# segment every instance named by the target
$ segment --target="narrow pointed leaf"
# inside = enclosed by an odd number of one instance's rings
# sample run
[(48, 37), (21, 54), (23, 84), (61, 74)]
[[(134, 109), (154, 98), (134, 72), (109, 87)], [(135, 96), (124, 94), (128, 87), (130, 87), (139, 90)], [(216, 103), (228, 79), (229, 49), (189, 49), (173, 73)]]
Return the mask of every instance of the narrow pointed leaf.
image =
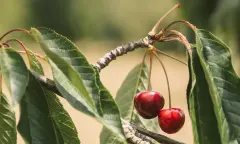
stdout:
[(14, 104), (19, 103), (23, 95), (25, 92), (28, 82), (28, 70), (23, 59), (22, 58), (16, 51), (10, 48), (1, 48), (0, 51), (0, 65), (2, 70), (2, 74), (8, 88), (12, 97), (13, 103)]
[(54, 80), (59, 90), (63, 97), (67, 99), (70, 104), (77, 109), (91, 116), (95, 117), (106, 127), (117, 135), (122, 139), (124, 139), (124, 136), (120, 119), (119, 111), (117, 106), (109, 92), (103, 87), (99, 79), (98, 73), (88, 62), (82, 53), (78, 49), (74, 44), (64, 37), (58, 34), (51, 30), (44, 28), (39, 29), (31, 29), (31, 32), (36, 39), (40, 44), (43, 49), (50, 60), (51, 68), (52, 66)]
[[(59, 63), (58, 64), (62, 66), (58, 68), (57, 64), (56, 64), (50, 60), (50, 62), (52, 69), (53, 73), (54, 81), (57, 87), (64, 98), (75, 108), (89, 115), (94, 116), (95, 106), (93, 106), (91, 101), (88, 103), (83, 97), (87, 95), (81, 93), (81, 89), (86, 89), (85, 88), (85, 87), (80, 84), (78, 84), (81, 79), (81, 78), (77, 72), (75, 71), (73, 67), (72, 67), (62, 59), (59, 57), (55, 55), (54, 60), (58, 60)], [(87, 91), (84, 90), (84, 93)], [(66, 73), (62, 72), (65, 71)], [(87, 98), (90, 99), (90, 97)]]
[[(78, 109), (79, 106), (75, 104), (81, 102), (83, 104), (79, 104), (80, 108), (84, 107), (84, 111), (90, 111), (86, 113), (88, 114), (89, 112), (91, 116), (95, 109), (96, 109), (90, 96), (83, 82), (82, 77), (79, 73), (75, 71), (74, 66), (78, 68), (84, 72), (87, 71), (85, 72), (91, 71), (91, 68), (89, 68), (89, 65), (83, 55), (78, 56), (78, 51), (71, 48), (75, 45), (70, 46), (67, 42), (65, 44), (63, 40), (67, 41), (67, 39), (55, 33), (54, 32), (44, 28), (45, 29), (41, 29), (41, 33), (35, 29), (31, 29), (31, 31), (33, 35), (39, 42), (41, 46), (46, 54), (52, 61), (50, 61), (53, 71), (53, 73), (54, 79), (59, 90), (68, 101), (76, 108)], [(60, 77), (65, 77), (66, 80), (57, 80), (62, 78)], [(71, 63), (73, 66), (69, 65), (67, 61)], [(59, 55), (65, 58), (65, 59), (59, 57)], [(81, 64), (82, 68), (78, 65)], [(85, 65), (88, 64), (88, 67)], [(67, 47), (63, 46), (67, 45)], [(69, 50), (66, 48), (70, 48)], [(71, 89), (71, 91), (68, 90)], [(60, 40), (63, 39), (62, 41)], [(87, 72), (86, 75), (88, 74)]]
[(6, 96), (1, 92), (0, 93), (0, 143), (3, 144), (15, 144), (17, 143), (17, 139), (16, 124), (15, 113), (12, 108), (8, 101)]
[[(196, 83), (195, 87), (200, 90), (204, 90), (206, 95), (208, 95), (211, 99), (213, 108), (216, 119), (218, 130), (214, 134), (219, 133), (222, 144), (236, 144), (240, 143), (240, 115), (239, 111), (240, 105), (240, 80), (235, 71), (234, 70), (231, 60), (231, 56), (229, 48), (221, 41), (212, 34), (204, 30), (196, 29), (196, 43), (197, 57), (199, 58), (199, 62), (195, 63), (193, 67), (198, 67), (202, 68), (203, 73), (197, 74), (195, 72), (196, 80), (206, 78), (203, 81), (208, 85), (198, 84)], [(196, 130), (202, 132), (204, 135), (208, 133), (201, 131), (201, 125), (197, 125)], [(207, 104), (204, 102), (197, 104), (203, 108)], [(207, 115), (201, 115), (201, 117), (205, 117)]]
[[(78, 138), (78, 134), (76, 128), (73, 123), (72, 120), (67, 112), (63, 107), (56, 95), (44, 89), (44, 87), (42, 90), (41, 87), (38, 83), (39, 88), (41, 91), (41, 96), (36, 98), (33, 96), (30, 98), (27, 96), (24, 97), (24, 101), (27, 101), (27, 99), (39, 100), (43, 101), (44, 107), (48, 108), (46, 112), (50, 120), (49, 119), (51, 126), (49, 127), (44, 127), (49, 131), (54, 131), (55, 136), (51, 138), (57, 140), (53, 140), (51, 141), (56, 141), (56, 143), (58, 143), (79, 144), (80, 142)], [(34, 131), (31, 130), (33, 125), (33, 127), (35, 126), (30, 122), (34, 119), (37, 119), (36, 115), (32, 115), (31, 113), (26, 113), (25, 111), (32, 111), (36, 110), (31, 108), (34, 107), (39, 107), (39, 104), (36, 105), (32, 103), (31, 107), (29, 103), (23, 103), (25, 102), (21, 103), (21, 115), (20, 122), (18, 126), (20, 132), (24, 137), (25, 140), (30, 141), (31, 137), (37, 137), (36, 134), (38, 135), (37, 131), (41, 131), (41, 129)], [(30, 68), (36, 72), (43, 74), (43, 70), (41, 64), (30, 50), (29, 49), (30, 59)], [(47, 125), (42, 125), (42, 127), (35, 127), (37, 128), (41, 128)], [(32, 140), (30, 143), (34, 143)], [(26, 118), (29, 117), (32, 116), (31, 118)], [(40, 111), (42, 110), (40, 107)]]
[(48, 103), (50, 113), (52, 121), (53, 121), (56, 126), (55, 129), (57, 129), (65, 144), (80, 144), (80, 141), (78, 137), (78, 133), (76, 128), (70, 116), (67, 111), (63, 108), (63, 106), (57, 96), (51, 92), (46, 90), (44, 90), (46, 95), (46, 99)]
[(189, 84), (193, 84), (190, 87), (188, 96), (189, 112), (192, 120), (194, 139), (194, 143), (197, 144), (218, 144), (216, 143), (220, 144), (221, 142), (220, 136), (218, 131), (217, 120), (214, 112), (213, 105), (205, 76), (205, 75), (202, 68), (195, 48), (193, 48), (192, 51), (192, 55), (190, 58), (189, 66), (189, 70), (191, 75)]
[[(133, 122), (138, 125), (148, 129), (154, 132), (158, 132), (159, 128), (157, 119), (153, 119), (149, 120), (144, 119), (140, 116), (134, 112), (133, 105), (133, 100), (135, 95), (140, 92), (145, 91), (147, 90), (148, 80), (148, 70), (146, 65), (139, 64), (133, 68), (129, 73), (123, 82), (117, 93), (116, 99), (115, 99), (117, 104), (118, 104), (120, 110), (121, 116), (123, 119), (130, 120), (132, 114), (133, 112)], [(100, 136), (100, 140), (101, 144), (118, 144), (122, 142), (120, 141), (119, 141), (115, 135), (105, 128), (103, 128)]]
[(30, 57), (30, 69), (34, 70), (34, 71), (39, 73), (40, 74), (44, 75), (44, 72), (41, 64), (38, 60), (37, 58), (31, 50), (28, 50), (28, 53)]
[(58, 144), (63, 143), (63, 140), (55, 134), (55, 127), (53, 121), (52, 121), (50, 116), (49, 109), (46, 99), (44, 98), (45, 94), (39, 83), (34, 76), (30, 73), (29, 76), (29, 85), (28, 85), (24, 96), (20, 104), (20, 110), (21, 114), (20, 116), (20, 120), (18, 124), (18, 130), (20, 134), (21, 134), (25, 141), (31, 144), (39, 143), (40, 144), (51, 143)]
[[(99, 93), (100, 97), (101, 107), (103, 114), (100, 119), (101, 119), (102, 123), (104, 124), (105, 128), (114, 133), (118, 138), (117, 138), (120, 142), (125, 140), (122, 129), (122, 125), (120, 120), (119, 111), (118, 107), (111, 95), (109, 91), (104, 87), (100, 80), (99, 74), (97, 74), (96, 80), (99, 87)], [(118, 122), (119, 120), (120, 122), (120, 123)], [(118, 129), (115, 128), (118, 127)]]

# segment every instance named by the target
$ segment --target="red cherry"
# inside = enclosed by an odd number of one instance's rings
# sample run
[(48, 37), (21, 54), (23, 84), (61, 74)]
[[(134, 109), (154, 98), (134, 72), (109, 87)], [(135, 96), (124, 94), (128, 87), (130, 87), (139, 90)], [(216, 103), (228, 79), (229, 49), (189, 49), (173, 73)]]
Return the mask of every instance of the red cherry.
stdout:
[(150, 119), (156, 117), (161, 109), (163, 108), (164, 104), (164, 100), (163, 96), (159, 93), (154, 91), (146, 91), (138, 94), (134, 97), (134, 104), (135, 108), (139, 114), (140, 115), (144, 118), (146, 119)]
[(168, 109), (165, 109), (160, 111), (158, 115), (159, 125), (161, 129), (165, 132), (169, 134), (172, 134), (178, 132), (182, 127), (185, 121), (185, 116), (183, 110), (182, 110), (179, 108), (172, 108)]

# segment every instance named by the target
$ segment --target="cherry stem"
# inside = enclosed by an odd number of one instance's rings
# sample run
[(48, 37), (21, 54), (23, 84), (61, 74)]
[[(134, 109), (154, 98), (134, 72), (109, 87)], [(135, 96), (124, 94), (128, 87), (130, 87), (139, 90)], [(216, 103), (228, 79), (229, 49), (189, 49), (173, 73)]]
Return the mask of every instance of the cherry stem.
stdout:
[(188, 64), (186, 62), (179, 60), (179, 59), (165, 53), (161, 51), (156, 48), (154, 50), (163, 55), (175, 60), (187, 66)]
[(194, 25), (187, 21), (183, 20), (176, 20), (178, 21), (174, 21), (169, 24), (163, 29), (161, 30), (159, 34), (163, 34), (164, 32), (165, 31), (173, 25), (179, 23), (183, 23), (189, 27), (194, 31), (196, 30), (196, 27)]
[[(191, 54), (191, 46), (187, 39), (183, 34), (178, 31), (174, 30), (169, 30), (165, 32), (171, 33), (169, 34), (172, 36), (173, 35), (177, 36), (178, 39), (174, 39), (172, 40), (177, 40), (180, 41), (184, 46), (185, 44), (186, 49), (187, 49), (189, 54)], [(173, 37), (163, 37), (166, 38), (171, 38)], [(167, 40), (169, 40), (167, 39), (165, 39)], [(161, 42), (161, 39), (160, 40)], [(170, 40), (172, 39), (169, 39)]]
[[(188, 46), (183, 42), (183, 40), (178, 37), (163, 37), (165, 38), (160, 38), (162, 39), (158, 41), (161, 42), (168, 42), (177, 41), (184, 45), (187, 49)], [(189, 54), (191, 52), (189, 48), (188, 50)], [(189, 43), (189, 45), (190, 45), (190, 44)]]
[(30, 32), (28, 30), (20, 28), (15, 28), (17, 29), (13, 29), (7, 32), (0, 37), (0, 41), (6, 36), (9, 34), (13, 32), (18, 32), (16, 31), (20, 32), (24, 32), (28, 34), (30, 34)]
[[(146, 56), (148, 49), (144, 52), (144, 54), (141, 64), (138, 76), (136, 86), (134, 91), (134, 95), (137, 93), (138, 85), (140, 81), (140, 77), (142, 73), (143, 68), (146, 57)], [(134, 111), (134, 105), (133, 103), (132, 106), (131, 113), (130, 122), (132, 122)], [(133, 98), (133, 102), (134, 104), (134, 96)]]
[[(40, 59), (45, 60), (43, 61), (47, 62), (44, 56), (41, 55), (37, 53), (33, 53), (34, 55), (35, 56)], [(24, 51), (16, 51), (21, 54), (26, 54), (26, 52)]]
[(149, 54), (150, 66), (148, 76), (148, 86), (147, 90), (150, 91), (151, 89), (151, 81), (152, 67), (153, 62), (152, 59), (153, 61), (152, 56), (152, 50), (149, 50)]
[(182, 42), (179, 37), (163, 37), (158, 41), (161, 42), (166, 42), (179, 41), (181, 44)]
[(170, 86), (168, 77), (166, 69), (163, 63), (158, 55), (154, 50), (153, 53), (157, 59), (160, 63), (162, 67), (163, 68), (167, 83), (168, 88), (169, 100), (169, 108), (171, 108), (171, 99)]
[(8, 49), (10, 46), (10, 45), (6, 43), (2, 43), (2, 45), (7, 47)]
[(23, 42), (17, 39), (10, 39), (6, 41), (5, 44), (8, 44), (10, 42), (16, 42), (21, 45), (25, 52), (26, 52), (29, 64), (30, 66), (30, 56), (25, 45), (24, 46)]
[(173, 8), (172, 8), (166, 13), (162, 16), (152, 29), (149, 33), (150, 36), (152, 36), (156, 35), (158, 30), (160, 26), (160, 25), (164, 19), (165, 17), (166, 19), (166, 16), (170, 14), (174, 9), (175, 11), (175, 9), (180, 7), (180, 3), (176, 3)]

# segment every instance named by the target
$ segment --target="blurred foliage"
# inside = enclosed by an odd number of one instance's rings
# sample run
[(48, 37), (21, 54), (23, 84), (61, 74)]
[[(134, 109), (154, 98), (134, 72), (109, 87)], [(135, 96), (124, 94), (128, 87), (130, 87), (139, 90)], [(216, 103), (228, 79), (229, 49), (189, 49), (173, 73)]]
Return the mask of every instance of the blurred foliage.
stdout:
[(215, 30), (218, 31), (219, 29), (218, 35), (222, 35), (223, 39), (231, 44), (231, 42), (233, 47), (240, 55), (240, 26), (239, 28), (240, 22), (239, 16), (240, 14), (240, 0), (230, 0), (232, 1), (226, 0), (219, 0), (216, 10), (212, 18), (211, 23), (214, 27), (215, 24)]
[(183, 9), (182, 10), (183, 16), (189, 21), (195, 25), (199, 28), (205, 29), (211, 31), (215, 33), (230, 45), (240, 50), (240, 40), (239, 42), (240, 36), (240, 26), (239, 28), (240, 21), (239, 17), (240, 11), (240, 0), (210, 0), (212, 1), (206, 0), (180, 0), (181, 5)]
[[(240, 22), (239, 16), (240, 14), (240, 0), (185, 0), (180, 0), (181, 5), (183, 9), (182, 8), (183, 17), (184, 17), (199, 28), (205, 29), (210, 31), (214, 33), (221, 39), (230, 46), (232, 50), (234, 55), (233, 59), (236, 59), (233, 61), (239, 61), (240, 49), (240, 26), (239, 28)], [(192, 35), (193, 33), (188, 32), (189, 37), (193, 39)], [(238, 63), (237, 66), (239, 70), (240, 68), (239, 64)]]
[(25, 22), (29, 20), (27, 16), (28, 15), (26, 9), (22, 9), (25, 7), (26, 7), (26, 0), (20, 0), (22, 1), (16, 0), (1, 0), (0, 17), (1, 17), (0, 28), (0, 35), (8, 30), (19, 27), (25, 27), (26, 25), (26, 23)]
[[(174, 5), (174, 1), (154, 0), (150, 1), (145, 1), (133, 0), (129, 1), (125, 0), (118, 1), (106, 0), (98, 0), (100, 1), (92, 0), (46, 0), (2, 0), (0, 5), (4, 6), (0, 9), (1, 15), (0, 33), (2, 33), (10, 29), (18, 27), (23, 27), (28, 29), (30, 27), (48, 27), (74, 40), (84, 39), (101, 40), (134, 40), (143, 36), (147, 33), (158, 19), (170, 8)], [(167, 19), (173, 19), (179, 14), (174, 13)]]
[(73, 18), (69, 16), (71, 14), (69, 10), (71, 9), (71, 3), (74, 1), (58, 0), (28, 0), (30, 21), (28, 21), (29, 25), (36, 26), (42, 26), (47, 27), (54, 30), (62, 32), (62, 33), (70, 38), (74, 38), (75, 36), (74, 29), (71, 27), (70, 20)]
[[(215, 10), (218, 2), (219, 0), (181, 0), (180, 1), (182, 9), (181, 11), (186, 20), (190, 22), (199, 28), (205, 29), (211, 31), (212, 26), (211, 25), (210, 20), (211, 22), (211, 17)], [(192, 30), (188, 29), (188, 33), (190, 42), (193, 42), (195, 37), (194, 36), (194, 32), (193, 34)]]
[[(173, 20), (186, 19), (198, 27), (214, 32), (215, 34), (240, 53), (240, 27), (238, 27), (240, 23), (238, 16), (240, 12), (240, 0), (167, 0), (151, 0), (151, 2), (147, 1), (131, 0), (132, 1), (124, 0), (119, 1), (105, 0), (67, 0), (50, 0), (2, 0), (1, 3), (2, 6), (0, 10), (1, 14), (0, 33), (18, 27), (23, 27), (27, 29), (31, 27), (48, 27), (66, 36), (72, 40), (83, 40), (87, 39), (91, 41), (94, 40), (114, 41), (120, 44), (143, 37), (145, 36), (159, 18), (174, 5), (175, 2), (180, 2), (181, 8), (170, 14), (168, 18), (164, 21), (163, 26)], [(156, 45), (161, 49), (165, 48), (171, 50), (184, 50), (184, 48), (175, 42), (174, 44), (160, 44)], [(193, 41), (193, 33), (184, 26), (178, 25), (173, 28), (189, 35), (188, 37), (192, 43)], [(18, 38), (23, 35), (17, 35), (14, 37)]]
[(197, 26), (198, 28), (202, 28), (207, 30), (211, 29), (211, 25), (210, 23), (212, 14), (213, 14), (217, 6), (219, 0), (180, 0), (182, 10), (180, 11), (182, 12), (184, 17), (193, 24)]

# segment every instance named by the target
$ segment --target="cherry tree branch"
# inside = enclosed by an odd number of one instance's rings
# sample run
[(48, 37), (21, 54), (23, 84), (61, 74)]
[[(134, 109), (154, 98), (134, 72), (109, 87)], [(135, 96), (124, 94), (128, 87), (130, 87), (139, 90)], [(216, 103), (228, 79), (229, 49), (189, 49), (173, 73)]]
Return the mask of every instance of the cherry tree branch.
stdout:
[[(134, 140), (144, 139), (145, 141), (145, 136), (149, 137), (160, 143), (165, 144), (185, 144), (181, 142), (176, 141), (160, 134), (154, 133), (145, 129), (135, 125), (131, 123), (129, 123), (129, 125), (125, 122), (123, 126), (127, 126), (129, 130), (130, 128), (130, 132), (134, 132), (132, 131), (136, 132), (132, 134), (130, 138), (135, 138)], [(58, 90), (53, 80), (49, 79), (42, 75), (34, 71), (31, 71), (31, 72), (40, 83), (42, 86), (51, 91), (55, 93), (61, 97), (62, 97), (60, 92)], [(147, 144), (147, 142), (145, 143)]]
[[(146, 37), (136, 41), (130, 42), (124, 45), (116, 47), (116, 48), (109, 52), (105, 54), (103, 58), (99, 59), (94, 65), (98, 70), (99, 72), (108, 65), (111, 61), (115, 60), (118, 56), (121, 56), (135, 50), (139, 48), (154, 48), (153, 44), (156, 42), (160, 42), (159, 40), (164, 36), (165, 32), (169, 32), (171, 34), (178, 36), (179, 41), (183, 43), (189, 51), (190, 54), (190, 48), (191, 48), (187, 40), (186, 39), (180, 32), (172, 30), (166, 31), (171, 25), (167, 26), (164, 30), (157, 34), (157, 32), (163, 19), (172, 11), (176, 8), (180, 6), (178, 2), (177, 4), (162, 17), (148, 34)], [(137, 144), (152, 144), (151, 140), (148, 139), (151, 138), (158, 142), (162, 144), (184, 144), (184, 143), (174, 140), (160, 134), (154, 133), (145, 129), (128, 122), (122, 119), (124, 133), (126, 138), (130, 143)], [(57, 94), (62, 97), (55, 84), (54, 81), (47, 78), (42, 75), (38, 74), (37, 72), (31, 71), (32, 73), (37, 79), (41, 84), (43, 86), (49, 90)], [(164, 37), (169, 40), (170, 36), (168, 37)], [(173, 22), (172, 25), (176, 23)]]
[[(103, 58), (99, 59), (94, 65), (98, 70), (99, 72), (108, 65), (111, 61), (115, 60), (119, 56), (121, 56), (135, 50), (139, 48), (154, 48), (153, 45), (156, 42), (165, 42), (175, 40), (177, 40), (183, 43), (187, 49), (190, 54), (190, 49), (191, 47), (184, 35), (177, 31), (173, 30), (166, 30), (170, 27), (176, 23), (182, 22), (186, 24), (194, 30), (196, 28), (188, 22), (184, 21), (177, 21), (173, 22), (163, 29), (158, 33), (158, 29), (160, 28), (160, 25), (165, 17), (171, 12), (175, 9), (179, 7), (180, 5), (178, 2), (174, 7), (167, 12), (156, 24), (146, 37), (136, 41), (130, 42), (124, 45), (117, 47), (108, 53), (105, 54)], [(160, 134), (154, 133), (145, 129), (128, 122), (122, 119), (123, 127), (125, 135), (127, 139), (130, 143), (137, 144), (152, 144), (151, 140), (148, 139), (151, 138), (160, 143), (165, 144), (185, 144), (174, 140)], [(54, 81), (34, 71), (30, 71), (40, 83), (44, 87), (49, 90), (55, 93), (61, 97), (63, 97), (57, 88)], [(11, 39), (6, 42), (1, 44), (1, 40), (10, 33), (18, 31), (24, 32), (29, 34), (30, 32), (27, 30), (17, 28), (19, 29), (14, 29), (7, 32), (0, 37), (0, 48), (4, 46), (10, 47), (8, 42), (12, 41), (16, 41), (20, 43), (25, 49), (25, 47), (22, 42), (15, 39)], [(158, 51), (160, 53), (171, 58), (178, 60), (179, 62), (184, 63), (177, 59), (167, 55)], [(169, 36), (165, 36), (163, 35), (170, 32)], [(172, 35), (178, 36), (176, 38), (171, 36)], [(28, 54), (26, 50), (25, 54)], [(19, 52), (22, 53), (24, 52)], [(1, 79), (1, 74), (0, 77)]]
[[(134, 144), (138, 143), (147, 144), (152, 144), (148, 137), (149, 137), (160, 143), (165, 144), (184, 144), (184, 143), (174, 140), (160, 134), (154, 133), (145, 129), (135, 125), (126, 121), (122, 120), (123, 122), (123, 126), (125, 135), (128, 141), (129, 141)], [(130, 42), (127, 44), (118, 47), (108, 53), (104, 55), (104, 57), (98, 60), (94, 66), (98, 69), (99, 72), (108, 65), (111, 61), (116, 59), (116, 57), (121, 56), (136, 49), (141, 48), (146, 48), (153, 47), (152, 43), (153, 44), (158, 41), (153, 37), (149, 35), (142, 39), (136, 41)], [(62, 97), (61, 93), (58, 90), (53, 80), (49, 79), (42, 75), (34, 71), (31, 71), (32, 73), (42, 86)]]

